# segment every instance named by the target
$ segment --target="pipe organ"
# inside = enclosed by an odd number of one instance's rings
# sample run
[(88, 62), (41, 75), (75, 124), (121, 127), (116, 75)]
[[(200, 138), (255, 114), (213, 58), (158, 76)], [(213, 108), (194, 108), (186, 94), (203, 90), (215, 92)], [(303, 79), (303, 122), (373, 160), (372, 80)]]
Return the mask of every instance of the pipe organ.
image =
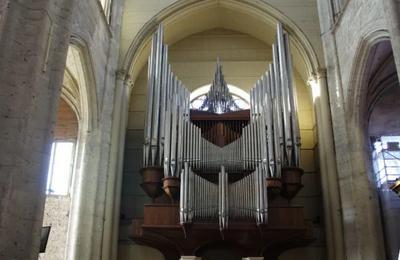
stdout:
[(142, 187), (157, 205), (157, 198), (166, 194), (169, 198), (169, 204), (176, 208), (176, 219), (172, 221), (184, 228), (185, 238), (190, 238), (187, 233), (188, 228), (199, 223), (217, 225), (222, 238), (230, 229), (231, 223), (252, 223), (262, 229), (270, 224), (269, 218), (276, 219), (269, 213), (277, 212), (268, 206), (278, 196), (291, 200), (302, 187), (301, 180), (302, 171), (299, 167), (300, 157), (300, 136), (288, 33), (284, 32), (282, 25), (277, 24), (276, 43), (272, 45), (273, 60), (265, 72), (250, 91), (249, 109), (242, 109), (235, 101), (225, 81), (221, 64), (218, 58), (215, 77), (200, 107), (191, 108), (190, 92), (174, 74), (168, 61), (168, 46), (163, 43), (163, 30), (161, 24), (157, 29), (152, 40), (151, 52), (148, 62), (148, 73), (147, 106), (143, 152)]

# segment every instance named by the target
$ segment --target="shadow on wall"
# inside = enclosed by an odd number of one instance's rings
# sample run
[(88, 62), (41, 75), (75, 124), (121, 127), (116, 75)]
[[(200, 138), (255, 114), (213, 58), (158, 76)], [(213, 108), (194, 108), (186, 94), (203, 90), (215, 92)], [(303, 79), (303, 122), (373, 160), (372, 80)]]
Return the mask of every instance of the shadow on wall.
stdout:
[(118, 260), (130, 260), (134, 259), (149, 260), (163, 260), (165, 259), (163, 255), (157, 250), (149, 247), (137, 245), (132, 243), (128, 243), (124, 244), (119, 244), (118, 251)]

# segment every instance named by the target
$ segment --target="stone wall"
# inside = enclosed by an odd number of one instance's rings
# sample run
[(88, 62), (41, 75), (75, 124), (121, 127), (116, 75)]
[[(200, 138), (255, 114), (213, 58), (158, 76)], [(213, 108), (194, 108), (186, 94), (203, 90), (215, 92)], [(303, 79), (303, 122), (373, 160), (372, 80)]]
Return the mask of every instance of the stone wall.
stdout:
[(109, 171), (113, 124), (120, 124), (113, 119), (115, 107), (116, 78), (123, 0), (113, 0), (112, 4), (110, 21), (105, 17), (100, 1), (78, 1), (77, 11), (73, 21), (72, 32), (73, 36), (71, 42), (79, 49), (83, 64), (84, 80), (80, 86), (82, 111), (83, 112), (80, 128), (80, 138), (77, 144), (81, 147), (79, 160), (72, 185), (71, 210), (68, 234), (68, 241), (67, 258), (72, 259), (109, 259), (112, 238), (109, 234), (111, 228), (104, 223), (114, 222), (113, 215), (108, 212), (113, 210), (114, 196), (112, 188), (115, 184), (113, 177), (116, 173), (114, 168)]
[[(51, 229), (46, 249), (46, 252), (40, 254), (38, 259), (45, 260), (61, 260), (65, 259), (68, 229), (71, 201), (70, 195), (65, 196), (47, 195), (45, 203), (43, 222), (43, 226), (51, 226)], [(61, 98), (59, 104), (53, 140), (74, 140), (76, 141), (78, 133), (78, 123), (76, 115), (69, 105)]]
[[(115, 186), (114, 182), (108, 178), (109, 157), (112, 128), (113, 121), (114, 101), (119, 43), (120, 19), (124, 1), (114, 0), (110, 23), (105, 16), (100, 1), (94, 0), (92, 1), (78, 1), (76, 11), (73, 17), (71, 45), (74, 49), (66, 66), (77, 91), (69, 93), (76, 102), (76, 108), (79, 115), (79, 131), (77, 143), (77, 155), (70, 196), (64, 197), (49, 196), (46, 201), (44, 225), (52, 225), (52, 228), (46, 253), (42, 255), (42, 259), (110, 259), (107, 254), (102, 252), (111, 247), (111, 237), (103, 237), (106, 231), (105, 221), (112, 222), (113, 214), (106, 216), (106, 211), (113, 208), (114, 198), (107, 186)], [(111, 202), (106, 202), (106, 196), (112, 197)]]
[[(339, 185), (341, 204), (341, 215), (343, 222), (343, 228), (345, 255), (345, 259), (385, 259), (383, 237), (376, 189), (373, 184), (373, 179), (370, 165), (368, 140), (366, 134), (367, 118), (363, 117), (367, 88), (367, 84), (363, 84), (362, 80), (366, 67), (365, 61), (369, 54), (369, 49), (380, 39), (389, 37), (387, 23), (391, 20), (390, 13), (385, 8), (382, 0), (349, 0), (335, 19), (326, 19), (332, 16), (329, 1), (322, 0), (318, 2), (322, 36), (328, 79), (329, 94), (334, 136), (338, 174), (337, 178), (338, 182), (332, 185)], [(400, 50), (393, 49), (395, 53)]]
[(78, 131), (78, 121), (76, 116), (74, 112), (66, 102), (61, 98), (59, 104), (57, 115), (56, 123), (54, 133), (54, 139), (61, 140), (71, 139), (75, 140), (77, 139)]
[(46, 175), (51, 145), (52, 133), (62, 81), (68, 43), (70, 23), (76, 1), (51, 0), (29, 1), (20, 0), (18, 1), (8, 1), (7, 14), (2, 18), (0, 32), (0, 79), (1, 102), (0, 111), (1, 122), (0, 139), (0, 163), (1, 167), (0, 196), (0, 259), (36, 260), (38, 256), (45, 198)]
[(44, 215), (43, 222), (43, 226), (51, 226), (49, 237), (45, 253), (41, 253), (39, 256), (39, 260), (65, 260), (68, 228), (68, 223), (69, 219), (70, 209), (71, 200), (69, 196), (60, 196), (48, 195), (46, 198)]

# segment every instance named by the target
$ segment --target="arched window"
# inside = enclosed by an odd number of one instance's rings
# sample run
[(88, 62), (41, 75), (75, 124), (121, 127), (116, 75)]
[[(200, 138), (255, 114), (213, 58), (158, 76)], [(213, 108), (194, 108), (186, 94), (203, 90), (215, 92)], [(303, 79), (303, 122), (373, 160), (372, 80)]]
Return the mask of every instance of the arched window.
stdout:
[(376, 176), (377, 185), (380, 190), (384, 184), (390, 183), (389, 185), (395, 183), (396, 179), (400, 178), (400, 145), (399, 147), (400, 140), (400, 136), (381, 136), (373, 139), (373, 151), (372, 156), (374, 169)]
[[(244, 110), (250, 108), (250, 98), (248, 93), (241, 89), (235, 86), (228, 84), (229, 91), (231, 94), (237, 107)], [(200, 107), (203, 103), (209, 90), (210, 90), (211, 84), (210, 84), (198, 88), (192, 92), (190, 96), (191, 104), (191, 109), (199, 109)]]
[(398, 195), (390, 190), (392, 186), (400, 176), (400, 120), (398, 116), (400, 112), (400, 102), (399, 98), (400, 94), (399, 81), (392, 48), (389, 40), (386, 39), (371, 46), (366, 58), (365, 73), (364, 71), (362, 80), (364, 104), (361, 111), (365, 121), (361, 121), (366, 127), (366, 132), (371, 141), (371, 164), (369, 164), (369, 172), (375, 174), (375, 177), (385, 238), (386, 253), (389, 259), (398, 259), (400, 238), (397, 234), (400, 227), (397, 216), (400, 216), (400, 207), (398, 201)]
[(74, 111), (73, 111), (68, 103), (61, 98), (60, 101), (58, 110), (53, 142), (51, 152), (47, 181), (46, 193), (50, 195), (68, 195), (72, 177), (73, 170), (77, 136), (78, 134), (78, 121)]

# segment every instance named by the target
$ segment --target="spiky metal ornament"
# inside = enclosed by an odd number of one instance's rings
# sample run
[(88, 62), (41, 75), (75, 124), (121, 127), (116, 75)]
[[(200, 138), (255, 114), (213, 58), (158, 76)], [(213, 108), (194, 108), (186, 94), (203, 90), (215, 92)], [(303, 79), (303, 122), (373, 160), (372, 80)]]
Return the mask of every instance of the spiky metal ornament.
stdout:
[(235, 101), (230, 92), (222, 72), (222, 66), (218, 57), (217, 61), (217, 65), (214, 79), (209, 91), (208, 91), (202, 105), (197, 109), (200, 110), (214, 113), (221, 114), (229, 112), (241, 110)]

